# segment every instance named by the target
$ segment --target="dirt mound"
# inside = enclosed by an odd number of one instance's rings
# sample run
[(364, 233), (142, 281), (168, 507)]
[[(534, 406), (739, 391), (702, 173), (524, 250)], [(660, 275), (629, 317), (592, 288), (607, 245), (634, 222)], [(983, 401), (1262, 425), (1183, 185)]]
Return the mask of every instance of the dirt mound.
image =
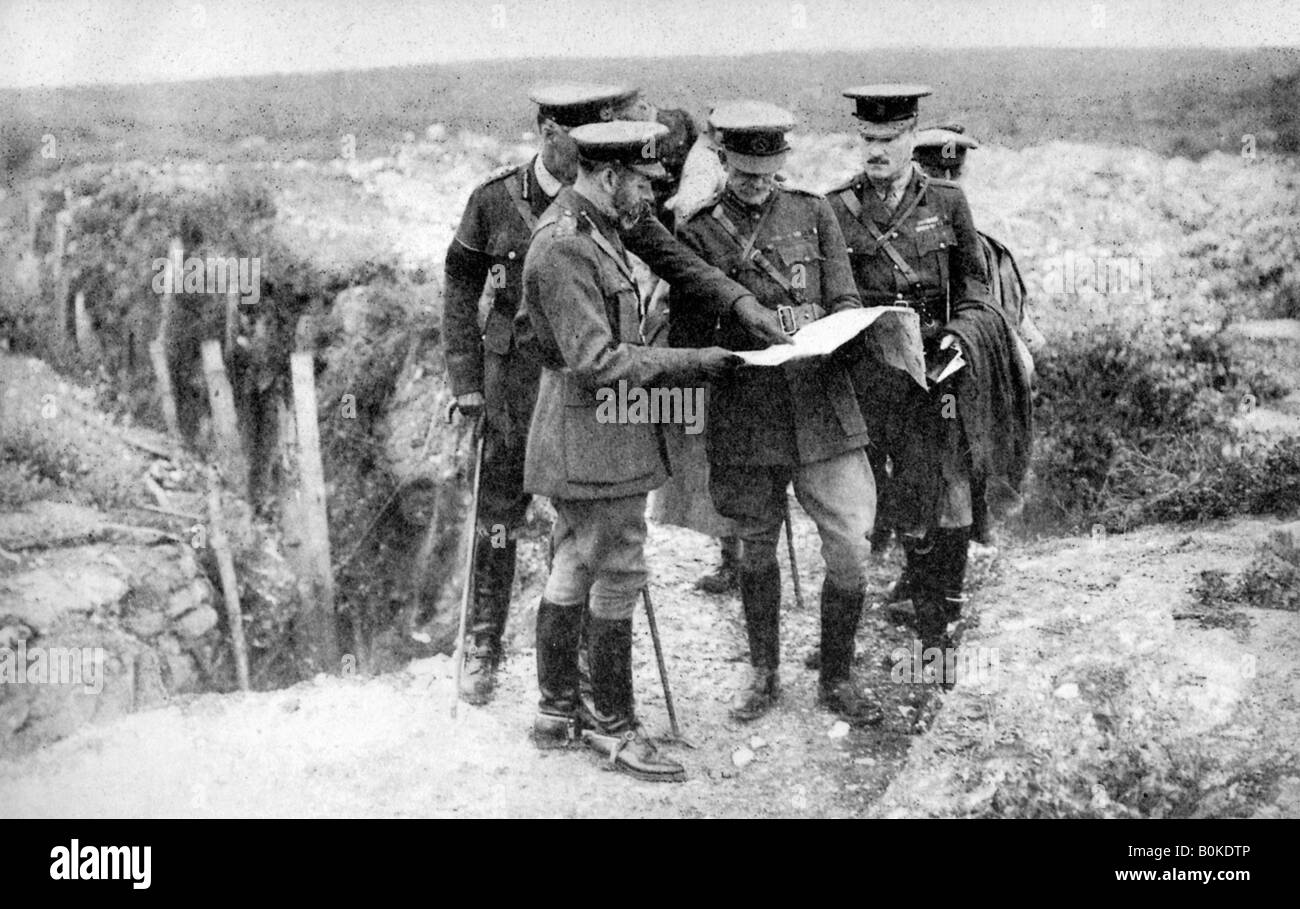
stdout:
[(932, 731), (915, 748), (907, 766), (872, 811), (884, 816), (1300, 817), (1300, 672), (1294, 656), (1300, 640), (1296, 613), (1246, 608), (1234, 623), (1206, 613), (1192, 592), (1202, 570), (1238, 568), (1278, 524), (1247, 520), (1188, 532), (1162, 529), (1035, 545), (1009, 561), (1000, 581), (981, 590), (973, 601), (979, 625), (964, 636), (963, 647), (995, 655), (996, 672), (961, 682), (946, 700)]

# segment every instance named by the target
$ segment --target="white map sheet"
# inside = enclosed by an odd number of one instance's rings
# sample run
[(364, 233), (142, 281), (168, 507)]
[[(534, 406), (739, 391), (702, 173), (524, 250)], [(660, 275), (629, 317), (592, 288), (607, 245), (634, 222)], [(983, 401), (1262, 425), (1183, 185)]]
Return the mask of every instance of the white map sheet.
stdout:
[(736, 352), (748, 366), (779, 366), (787, 363), (828, 355), (878, 323), (887, 361), (909, 373), (924, 387), (924, 361), (920, 341), (918, 317), (909, 307), (873, 307), (860, 309), (843, 310), (806, 325), (792, 336), (793, 344), (775, 345), (762, 350)]

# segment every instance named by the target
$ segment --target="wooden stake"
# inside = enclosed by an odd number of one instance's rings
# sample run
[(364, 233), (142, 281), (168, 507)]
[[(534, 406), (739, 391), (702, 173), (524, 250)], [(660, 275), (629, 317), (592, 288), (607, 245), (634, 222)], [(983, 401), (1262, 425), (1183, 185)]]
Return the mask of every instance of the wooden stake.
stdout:
[(65, 268), (66, 241), (71, 221), (71, 213), (63, 209), (55, 216), (55, 231), (53, 255), (53, 273), (55, 289), (55, 296), (53, 309), (57, 322), (57, 338), (66, 347), (70, 346), (74, 340), (70, 333), (70, 323), (68, 306), (69, 282)]
[(75, 293), (74, 304), (74, 323), (76, 346), (81, 353), (97, 358), (101, 355), (102, 351), (97, 337), (93, 329), (85, 303), (85, 295), (81, 290)]
[(210, 465), (208, 475), (208, 513), (210, 528), (209, 541), (216, 557), (230, 631), (232, 648), (235, 661), (237, 683), (240, 690), (250, 690), (248, 658), (243, 628), (242, 617), (233, 558), (225, 532), (221, 512), (219, 487), (220, 481), (216, 468)]
[(176, 238), (171, 241), (168, 258), (167, 273), (172, 276), (172, 280), (164, 281), (164, 289), (161, 298), (161, 310), (156, 340), (166, 345), (169, 338), (175, 303), (173, 291), (173, 286), (179, 286), (182, 275), (176, 271), (183, 259), (183, 247), (180, 239)]
[(169, 436), (173, 442), (179, 443), (181, 439), (177, 408), (169, 365), (164, 340), (155, 339), (149, 343), (149, 353), (156, 379), (164, 417)]
[(225, 351), (228, 356), (232, 356), (238, 332), (239, 319), (240, 295), (237, 279), (234, 284), (230, 285), (226, 296), (225, 325)]
[(202, 342), (201, 349), (203, 368), (208, 391), (216, 449), (217, 460), (235, 492), (242, 497), (247, 497), (249, 473), (248, 463), (244, 453), (238, 426), (232, 390), (224, 365), (220, 343), (211, 339)]
[(304, 603), (314, 601), (315, 596), (311, 579), (314, 574), (304, 546), (303, 500), (299, 478), (299, 463), (296, 428), (292, 408), (277, 394), (276, 406), (278, 423), (279, 471), (278, 493), (280, 516), (280, 527), (283, 538), (285, 558), (296, 579), (300, 598)]
[(304, 619), (303, 643), (307, 656), (318, 670), (335, 668), (338, 664), (333, 581), (331, 567), (326, 498), (320, 447), (314, 374), (314, 354), (310, 351), (296, 351), (290, 357), (297, 442), (303, 528), (304, 560), (311, 567), (317, 593), (316, 601)]

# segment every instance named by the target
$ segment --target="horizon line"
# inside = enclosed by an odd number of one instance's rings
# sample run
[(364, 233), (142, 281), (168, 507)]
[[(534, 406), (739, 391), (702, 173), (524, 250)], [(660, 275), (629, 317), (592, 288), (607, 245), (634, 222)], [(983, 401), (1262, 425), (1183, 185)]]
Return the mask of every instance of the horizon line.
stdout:
[(730, 54), (710, 53), (532, 56), (483, 57), (378, 66), (286, 70), (227, 75), (208, 75), (199, 77), (119, 82), (107, 81), (79, 82), (54, 85), (39, 83), (0, 86), (0, 92), (51, 92), (92, 89), (123, 89), (293, 77), (307, 78), (343, 74), (363, 74), (424, 68), (447, 68), (495, 63), (562, 62), (568, 64), (578, 61), (631, 61), (715, 58), (731, 60), (784, 56), (814, 56), (929, 51), (939, 52), (974, 51), (997, 53), (1032, 51), (1133, 53), (1141, 52), (1175, 53), (1193, 51), (1208, 51), (1222, 53), (1293, 51), (1300, 53), (1300, 43), (1290, 44), (1233, 45), (1188, 44), (1184, 45), (1072, 45), (1068, 46), (1040, 44), (1010, 45), (892, 45), (862, 50), (847, 48), (815, 50), (776, 50)]

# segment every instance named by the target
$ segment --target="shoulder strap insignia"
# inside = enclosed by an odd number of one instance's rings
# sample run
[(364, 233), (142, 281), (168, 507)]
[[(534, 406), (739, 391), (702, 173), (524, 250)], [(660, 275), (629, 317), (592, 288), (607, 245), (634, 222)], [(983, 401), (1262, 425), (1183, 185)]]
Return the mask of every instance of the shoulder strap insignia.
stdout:
[(537, 222), (532, 232), (535, 237), (543, 229), (554, 226), (551, 235), (555, 237), (571, 236), (579, 233), (579, 224), (576, 216), (572, 210), (552, 205)]
[(820, 198), (822, 194), (809, 187), (788, 182), (784, 182), (780, 185), (780, 189), (790, 193), (805, 196)]
[(555, 234), (557, 236), (569, 236), (577, 234), (579, 230), (579, 223), (575, 214), (570, 209), (562, 209), (557, 216)]
[(858, 173), (831, 186), (825, 191), (824, 195), (828, 196), (838, 192), (851, 189), (859, 185), (862, 179), (863, 175)]
[(519, 164), (503, 166), (495, 170), (482, 180), (479, 187), (486, 186), (499, 181), (519, 171), (519, 169), (525, 165)]

